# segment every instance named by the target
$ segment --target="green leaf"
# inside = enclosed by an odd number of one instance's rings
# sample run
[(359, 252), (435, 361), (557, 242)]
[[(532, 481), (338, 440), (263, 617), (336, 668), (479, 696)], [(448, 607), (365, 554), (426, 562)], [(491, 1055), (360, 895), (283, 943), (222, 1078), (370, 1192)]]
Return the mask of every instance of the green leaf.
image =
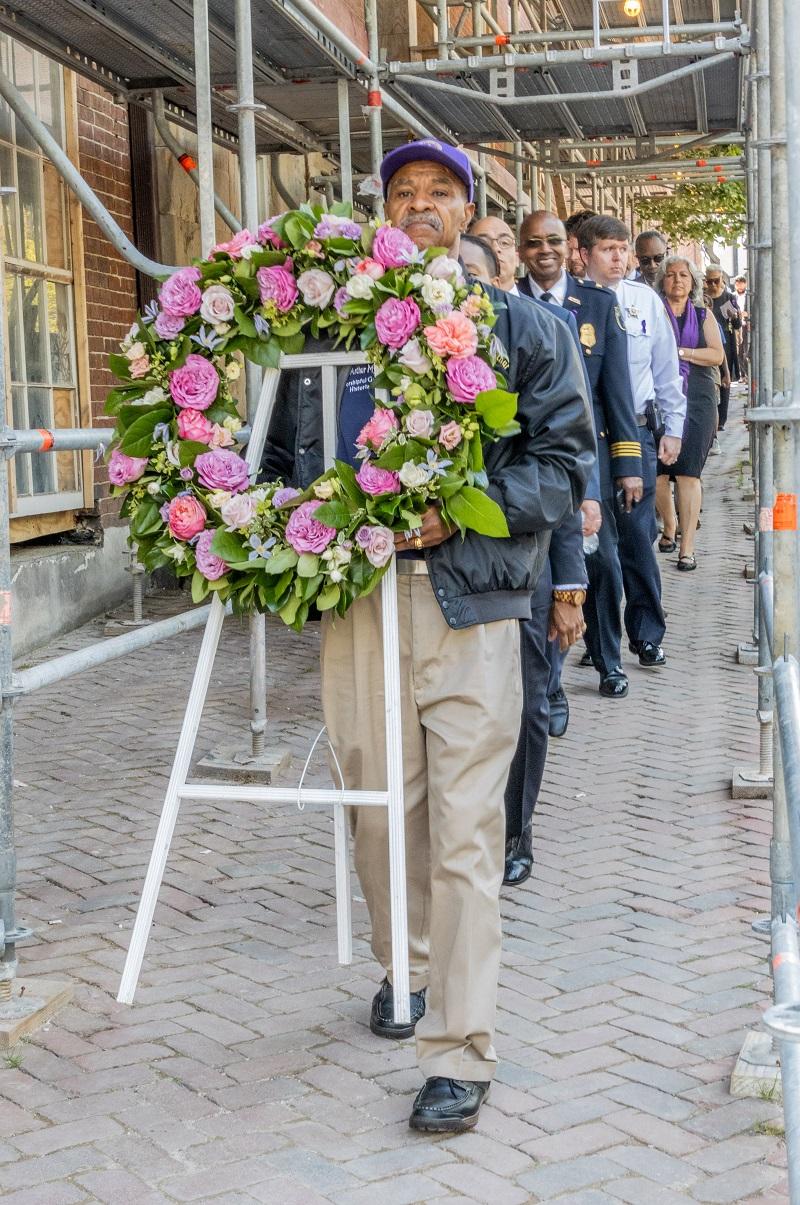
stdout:
[(153, 432), (156, 425), (161, 422), (169, 422), (175, 413), (171, 407), (159, 406), (145, 412), (128, 427), (122, 437), (120, 445), (122, 451), (127, 455), (134, 457), (149, 456), (153, 439)]
[(460, 492), (452, 496), (448, 502), (448, 512), (460, 525), (486, 536), (497, 537), (509, 537), (509, 531), (504, 513), (498, 504), (482, 491), (470, 486), (465, 486)]
[(241, 306), (237, 305), (234, 309), (234, 316), (238, 328), (246, 337), (256, 339), (258, 335), (255, 325), (251, 317), (243, 310)]
[(481, 415), (488, 426), (495, 429), (505, 426), (513, 421), (517, 412), (517, 395), (503, 390), (496, 389), (482, 392), (475, 398), (475, 411)]
[(284, 548), (266, 560), (263, 568), (263, 572), (269, 575), (280, 575), (293, 568), (298, 564), (298, 554), (292, 549), (288, 548)]
[(373, 321), (361, 331), (359, 338), (359, 343), (362, 350), (367, 350), (376, 342), (377, 336), (376, 329)]
[[(356, 473), (353, 467), (346, 462), (335, 460), (335, 468), (343, 489), (347, 496), (356, 507), (361, 507), (364, 501), (362, 492), (359, 487), (356, 480)], [(332, 522), (331, 526), (335, 526)]]
[(281, 334), (274, 336), (280, 339), (281, 347), (282, 352), (287, 355), (293, 355), (301, 353), (305, 344), (305, 336), (304, 332), (300, 331), (291, 335), (287, 336)]
[(197, 456), (209, 451), (208, 445), (194, 441), (184, 441), (179, 443), (178, 452), (178, 456), (181, 466), (184, 467), (192, 466)]
[(218, 528), (211, 543), (211, 552), (218, 556), (228, 564), (247, 560), (247, 553), (240, 539), (223, 528)]
[(352, 518), (352, 512), (344, 502), (332, 500), (317, 508), (313, 518), (326, 525), (340, 530), (348, 526)]
[(337, 584), (333, 583), (324, 588), (316, 598), (315, 603), (318, 610), (322, 612), (330, 609), (336, 606), (339, 601), (341, 594), (340, 588)]
[(199, 570), (195, 570), (192, 578), (191, 589), (192, 600), (196, 605), (204, 600), (207, 596), (209, 592), (207, 579), (205, 579)]
[(111, 371), (117, 376), (126, 380), (130, 379), (130, 362), (126, 356), (118, 353), (111, 353), (108, 358), (108, 364)]
[(301, 593), (303, 601), (311, 601), (316, 594), (323, 580), (323, 575), (319, 573), (312, 577), (304, 579), (303, 589)]
[(300, 555), (297, 565), (297, 573), (299, 577), (308, 578), (314, 577), (319, 571), (319, 557), (311, 553), (304, 553)]
[(280, 609), (279, 614), (284, 623), (291, 626), (300, 607), (302, 600), (298, 596), (293, 594), (285, 605)]
[(160, 515), (158, 505), (153, 499), (147, 498), (138, 507), (130, 525), (131, 534), (135, 539), (140, 539), (159, 530), (164, 525)]
[(275, 368), (279, 367), (281, 351), (281, 346), (277, 340), (271, 338), (267, 340), (255, 339), (241, 339), (241, 348), (246, 358), (250, 361), (264, 368)]

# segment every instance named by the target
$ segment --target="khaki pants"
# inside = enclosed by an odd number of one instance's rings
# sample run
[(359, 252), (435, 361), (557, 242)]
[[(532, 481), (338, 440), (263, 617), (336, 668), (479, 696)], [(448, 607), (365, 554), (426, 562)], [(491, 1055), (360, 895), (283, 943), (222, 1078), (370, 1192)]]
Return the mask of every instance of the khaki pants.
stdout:
[[(412, 992), (428, 984), (426, 1015), (416, 1026), (417, 1056), (423, 1075), (490, 1081), (497, 1061), (493, 1043), (501, 943), (499, 895), (504, 865), (504, 790), (519, 730), (522, 701), (518, 621), (504, 620), (454, 631), (446, 624), (427, 575), (400, 575), (398, 581), (410, 972)], [(329, 733), (348, 789), (386, 789), (380, 589), (354, 605), (345, 620), (324, 616), (322, 634), (323, 705)], [(372, 921), (372, 952), (390, 976), (391, 940), (387, 811), (379, 807), (352, 808), (356, 867)]]

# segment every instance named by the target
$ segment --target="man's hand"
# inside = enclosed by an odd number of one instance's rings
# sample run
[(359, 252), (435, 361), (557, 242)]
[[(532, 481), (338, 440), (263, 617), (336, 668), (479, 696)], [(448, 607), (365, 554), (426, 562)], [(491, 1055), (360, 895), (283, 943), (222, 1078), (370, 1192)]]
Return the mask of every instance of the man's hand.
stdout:
[(643, 492), (643, 479), (639, 477), (630, 476), (632, 477), (623, 477), (616, 479), (617, 488), (624, 490), (624, 507), (626, 512), (630, 513), (634, 504), (642, 500)]
[(412, 533), (411, 538), (407, 539), (403, 534), (395, 533), (395, 551), (420, 551), (422, 547), (433, 547), (443, 542), (453, 534), (453, 530), (443, 522), (440, 512), (437, 507), (429, 507), (423, 514), (421, 527)]
[(664, 465), (671, 465), (675, 463), (680, 453), (682, 442), (680, 438), (672, 436), (664, 435), (661, 439), (658, 452), (658, 458)]
[(600, 504), (596, 500), (587, 499), (582, 503), (580, 508), (582, 513), (582, 535), (587, 538), (597, 533), (600, 529), (602, 525), (602, 512)]
[(553, 640), (558, 638), (561, 651), (565, 652), (580, 639), (586, 629), (581, 606), (561, 601), (553, 601), (549, 624), (548, 639)]

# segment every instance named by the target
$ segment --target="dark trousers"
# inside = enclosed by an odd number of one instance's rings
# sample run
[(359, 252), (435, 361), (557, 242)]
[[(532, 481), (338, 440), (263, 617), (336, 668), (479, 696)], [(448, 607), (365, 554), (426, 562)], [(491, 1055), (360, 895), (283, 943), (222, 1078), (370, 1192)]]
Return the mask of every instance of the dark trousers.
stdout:
[(561, 651), (558, 638), (548, 641), (548, 658), (550, 670), (547, 691), (548, 696), (552, 696), (561, 687), (561, 675), (564, 662), (567, 654)]
[(642, 453), (644, 492), (641, 502), (628, 514), (618, 514), (617, 521), (619, 556), (625, 597), (624, 624), (631, 643), (648, 642), (661, 644), (666, 628), (661, 598), (661, 579), (654, 545), (657, 535), (655, 496), (657, 452), (654, 438), (643, 430)]
[(617, 516), (613, 499), (606, 498), (601, 503), (603, 519), (598, 535), (599, 545), (596, 551), (586, 557), (586, 569), (589, 583), (584, 611), (584, 620), (587, 626), (584, 637), (588, 651), (595, 667), (602, 676), (610, 672), (621, 662), (621, 626), (622, 574), (618, 551)]
[(721, 386), (719, 392), (718, 412), (719, 420), (718, 426), (720, 431), (724, 428), (727, 421), (730, 395), (730, 387), (726, 386)]
[(552, 600), (552, 584), (549, 563), (547, 561), (531, 600), (532, 618), (520, 622), (521, 657), (523, 686), (523, 703), (521, 728), (505, 791), (506, 840), (519, 836), (530, 823), (538, 797), (544, 771), (548, 740), (549, 713), (548, 696), (551, 668), (548, 653), (548, 629)]

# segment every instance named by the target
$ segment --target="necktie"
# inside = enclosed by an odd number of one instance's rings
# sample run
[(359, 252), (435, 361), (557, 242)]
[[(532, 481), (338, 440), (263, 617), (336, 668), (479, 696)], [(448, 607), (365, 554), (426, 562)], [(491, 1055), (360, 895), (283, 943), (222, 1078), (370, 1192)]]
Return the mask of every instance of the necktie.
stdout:
[(542, 293), (540, 300), (547, 303), (551, 302), (552, 298), (552, 293), (548, 291)]

